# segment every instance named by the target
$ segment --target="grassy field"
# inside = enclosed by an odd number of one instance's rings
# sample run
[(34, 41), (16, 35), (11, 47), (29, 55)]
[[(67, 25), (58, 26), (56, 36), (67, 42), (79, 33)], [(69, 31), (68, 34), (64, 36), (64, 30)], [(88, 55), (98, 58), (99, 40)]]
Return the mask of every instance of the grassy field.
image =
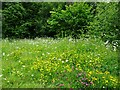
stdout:
[(6, 39), (2, 40), (2, 75), (0, 75), (1, 78), (2, 76), (2, 87), (5, 88), (111, 88), (109, 87), (117, 88), (118, 86), (118, 54), (116, 50), (113, 50), (112, 46), (110, 44), (104, 45), (106, 44), (102, 41), (98, 39), (79, 39), (75, 40), (70, 38), (59, 39), (43, 38), (38, 38), (34, 40), (27, 39), (15, 40), (10, 40)]

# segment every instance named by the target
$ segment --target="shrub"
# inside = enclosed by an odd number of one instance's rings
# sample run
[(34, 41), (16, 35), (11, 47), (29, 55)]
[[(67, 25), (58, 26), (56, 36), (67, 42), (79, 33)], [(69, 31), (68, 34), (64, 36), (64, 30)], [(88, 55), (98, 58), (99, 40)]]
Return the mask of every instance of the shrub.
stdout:
[(88, 27), (90, 30), (90, 35), (93, 35), (97, 37), (101, 37), (104, 41), (108, 40), (113, 41), (113, 40), (117, 40), (119, 39), (118, 36), (120, 35), (118, 25), (118, 16), (119, 18), (118, 14), (118, 10), (117, 3), (111, 2), (112, 3), (107, 3), (103, 2), (105, 3), (97, 3), (96, 14), (92, 22), (91, 22), (89, 27)]
[(92, 17), (92, 13), (90, 11), (92, 7), (87, 4), (82, 2), (83, 3), (75, 3), (68, 6), (66, 4), (65, 9), (66, 10), (62, 10), (58, 8), (55, 12), (55, 10), (50, 12), (51, 13), (51, 17), (49, 18), (47, 22), (48, 22), (50, 28), (50, 32), (52, 32), (52, 34), (62, 37), (68, 36), (71, 35), (74, 37), (79, 37), (79, 34), (84, 34), (86, 33), (88, 29), (85, 27), (90, 24), (88, 23), (90, 22)]

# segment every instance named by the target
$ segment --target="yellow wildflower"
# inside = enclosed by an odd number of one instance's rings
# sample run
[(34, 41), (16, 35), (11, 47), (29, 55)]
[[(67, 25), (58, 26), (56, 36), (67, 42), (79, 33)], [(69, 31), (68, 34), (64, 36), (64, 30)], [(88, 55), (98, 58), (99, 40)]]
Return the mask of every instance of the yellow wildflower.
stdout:
[(105, 70), (105, 74), (110, 74), (110, 72), (106, 71)]
[(89, 65), (92, 66), (91, 62)]
[(113, 79), (113, 76), (110, 76), (110, 79)]
[(96, 70), (97, 73), (100, 73), (98, 72), (100, 71)]
[(94, 77), (93, 78), (92, 76), (92, 80), (95, 81), (98, 79)]
[(108, 83), (108, 80), (105, 80), (105, 83)]
[(89, 73), (91, 76), (92, 72), (92, 71), (90, 71)]
[(81, 64), (76, 64), (76, 66), (79, 66)]
[(72, 70), (68, 64), (66, 67), (67, 71), (71, 72)]
[(104, 75), (102, 78), (105, 79)]

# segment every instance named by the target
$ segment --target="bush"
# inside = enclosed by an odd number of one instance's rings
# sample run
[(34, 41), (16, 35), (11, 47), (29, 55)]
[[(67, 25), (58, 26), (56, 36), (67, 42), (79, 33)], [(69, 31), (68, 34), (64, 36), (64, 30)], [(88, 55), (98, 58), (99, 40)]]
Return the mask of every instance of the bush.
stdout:
[(103, 3), (97, 3), (96, 14), (93, 20), (90, 24), (90, 26), (88, 27), (90, 30), (90, 35), (93, 35), (97, 37), (101, 37), (104, 41), (108, 40), (111, 41), (120, 39), (117, 37), (120, 35), (118, 25), (118, 16), (119, 18), (118, 14), (118, 10), (117, 3), (111, 3), (113, 2), (109, 3), (105, 3), (105, 2)]
[(68, 6), (66, 4), (65, 9), (65, 10), (60, 9), (60, 7), (56, 10), (49, 12), (51, 13), (51, 17), (49, 18), (47, 22), (48, 22), (50, 29), (49, 31), (54, 35), (56, 35), (62, 37), (73, 35), (71, 36), (75, 37), (79, 37), (80, 34), (84, 34), (86, 33), (88, 29), (85, 27), (90, 24), (88, 23), (90, 22), (92, 17), (92, 13), (90, 12), (92, 7), (85, 3), (75, 3), (73, 4), (72, 4)]

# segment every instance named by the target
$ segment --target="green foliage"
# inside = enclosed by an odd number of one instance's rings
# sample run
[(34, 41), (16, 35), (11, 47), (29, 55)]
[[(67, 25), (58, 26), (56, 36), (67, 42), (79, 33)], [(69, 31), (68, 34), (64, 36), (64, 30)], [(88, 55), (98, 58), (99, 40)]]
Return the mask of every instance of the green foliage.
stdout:
[(2, 25), (2, 34), (3, 38), (31, 38), (48, 36), (49, 37), (62, 37), (71, 36), (74, 38), (78, 38), (82, 36), (86, 36), (101, 37), (104, 41), (108, 40), (110, 41), (119, 40), (120, 32), (119, 27), (120, 29), (120, 23), (119, 25), (120, 18), (119, 7), (120, 7), (119, 3), (115, 2), (107, 3), (103, 2), (99, 3), (91, 2), (69, 3), (69, 2), (64, 3), (38, 2), (21, 2), (19, 3), (15, 2), (9, 3), (11, 2), (5, 2), (1, 5), (3, 5), (2, 9)]
[(2, 34), (3, 32), (3, 37), (16, 37), (21, 36), (21, 33), (24, 33), (24, 30), (19, 29), (21, 24), (24, 22), (23, 19), (24, 15), (25, 17), (26, 11), (25, 10), (20, 3), (6, 3), (6, 8), (4, 8), (3, 13), (3, 27)]
[(86, 26), (89, 25), (89, 21), (90, 22), (92, 17), (92, 13), (90, 11), (92, 7), (88, 6), (88, 4), (84, 3), (74, 3), (73, 5), (65, 6), (65, 10), (62, 10), (59, 6), (58, 9), (50, 12), (51, 13), (51, 17), (49, 18), (47, 22), (48, 22), (50, 28), (50, 32), (53, 32), (51, 33), (55, 35), (57, 34), (59, 36), (64, 36), (62, 37), (72, 35), (74, 37), (78, 37), (80, 33), (81, 34), (85, 34), (87, 31)]
[(3, 38), (7, 38), (6, 37), (10, 38), (14, 37), (12, 38), (33, 38), (37, 37), (44, 36), (49, 33), (46, 31), (50, 28), (47, 27), (47, 20), (50, 15), (49, 11), (56, 7), (56, 6), (53, 5), (56, 3), (42, 2), (22, 2), (20, 3), (3, 3), (3, 33), (2, 31), (3, 35)]
[(117, 88), (118, 86), (118, 53), (112, 49), (111, 45), (109, 45), (105, 46), (104, 42), (102, 40), (96, 39), (75, 39), (77, 40), (70, 38), (59, 39), (43, 38), (37, 38), (34, 40), (30, 40), (26, 39), (20, 40), (14, 40), (10, 41), (6, 39), (5, 38), (2, 42), (2, 75), (0, 75), (1, 78), (2, 76), (2, 87), (5, 88), (108, 88), (112, 87), (113, 88)]
[(117, 1), (115, 4), (114, 2), (108, 3), (102, 2), (104, 3), (97, 3), (96, 14), (93, 20), (93, 22), (91, 22), (89, 27), (90, 31), (90, 34), (95, 36), (97, 37), (101, 37), (104, 41), (109, 40), (111, 41), (120, 39), (120, 37), (119, 39), (120, 33), (118, 25), (119, 24), (118, 19), (119, 18), (118, 13), (118, 8), (117, 3), (118, 5)]

